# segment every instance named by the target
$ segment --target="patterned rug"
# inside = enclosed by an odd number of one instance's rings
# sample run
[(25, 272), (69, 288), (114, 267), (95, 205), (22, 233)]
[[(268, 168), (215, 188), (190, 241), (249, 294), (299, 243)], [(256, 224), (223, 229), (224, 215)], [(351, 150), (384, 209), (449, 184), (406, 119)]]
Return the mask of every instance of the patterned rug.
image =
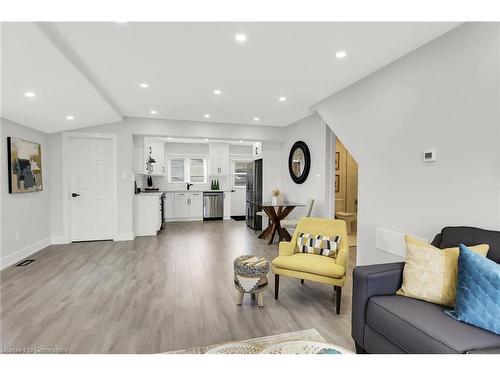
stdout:
[[(315, 329), (304, 330), (275, 335), (256, 338), (240, 341), (240, 343), (251, 344), (258, 347), (261, 351), (273, 345), (291, 341), (311, 341), (325, 343), (327, 342), (322, 335)], [(199, 347), (183, 350), (167, 352), (167, 354), (203, 354), (212, 349), (228, 343), (221, 343), (208, 346)]]

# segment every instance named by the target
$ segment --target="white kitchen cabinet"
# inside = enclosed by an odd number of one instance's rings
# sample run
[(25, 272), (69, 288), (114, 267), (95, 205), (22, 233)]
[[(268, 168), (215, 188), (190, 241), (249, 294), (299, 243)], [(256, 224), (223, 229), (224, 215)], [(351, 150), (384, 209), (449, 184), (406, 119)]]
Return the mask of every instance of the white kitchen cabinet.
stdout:
[(209, 143), (209, 176), (226, 176), (230, 174), (229, 146), (229, 144), (223, 143)]
[(203, 216), (203, 193), (201, 192), (194, 192), (189, 194), (191, 194), (189, 205), (189, 211), (190, 217), (195, 218), (202, 218)]
[(155, 163), (152, 163), (152, 171), (151, 175), (156, 176), (165, 176), (165, 145), (164, 141), (154, 138), (150, 138), (144, 137), (144, 151), (143, 162), (144, 174), (149, 174), (146, 167), (148, 161), (150, 157), (155, 160)]
[(224, 192), (223, 195), (224, 195), (223, 212), (223, 216), (224, 220), (229, 220), (231, 215), (231, 193), (229, 192)]
[(189, 217), (189, 211), (188, 198), (187, 193), (175, 193), (174, 203), (175, 217), (175, 218), (180, 219), (184, 219)]
[(161, 227), (161, 202), (160, 198), (161, 194), (151, 193), (135, 194), (134, 211), (134, 234), (137, 236), (154, 236)]
[(165, 196), (165, 220), (167, 220), (175, 218), (175, 197), (174, 193), (166, 193)]
[(178, 220), (202, 220), (203, 216), (203, 192), (178, 192), (174, 194), (174, 215), (171, 221)]
[(231, 195), (231, 216), (245, 216), (246, 212), (246, 189), (242, 188), (236, 188), (232, 190)]
[(256, 160), (262, 158), (262, 142), (254, 142), (253, 147), (253, 159)]

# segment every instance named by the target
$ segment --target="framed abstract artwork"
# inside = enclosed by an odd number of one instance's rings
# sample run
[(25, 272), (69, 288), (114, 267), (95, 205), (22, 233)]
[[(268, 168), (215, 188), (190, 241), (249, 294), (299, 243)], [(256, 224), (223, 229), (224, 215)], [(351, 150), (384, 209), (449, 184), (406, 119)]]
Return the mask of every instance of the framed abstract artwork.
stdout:
[(7, 137), (8, 164), (8, 172), (9, 194), (35, 192), (43, 190), (42, 171), (41, 144), (36, 143), (11, 137)]
[(340, 186), (339, 177), (341, 177), (337, 174), (336, 176), (335, 174), (335, 191), (337, 194), (340, 190)]
[(335, 170), (339, 170), (340, 156), (340, 154), (341, 153), (337, 152), (335, 154)]

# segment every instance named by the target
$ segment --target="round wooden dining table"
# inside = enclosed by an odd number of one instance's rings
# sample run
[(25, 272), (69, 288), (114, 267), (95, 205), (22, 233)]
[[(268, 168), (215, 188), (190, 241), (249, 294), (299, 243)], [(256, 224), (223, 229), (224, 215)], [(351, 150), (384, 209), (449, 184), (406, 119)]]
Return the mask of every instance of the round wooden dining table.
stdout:
[(303, 207), (306, 205), (301, 203), (289, 202), (285, 201), (285, 202), (274, 205), (270, 202), (265, 202), (261, 204), (256, 204), (266, 213), (270, 220), (269, 224), (265, 230), (257, 237), (263, 239), (269, 238), (268, 245), (272, 244), (276, 233), (278, 233), (279, 241), (290, 241), (292, 237), (288, 231), (281, 226), (281, 220), (285, 219), (294, 209), (296, 207)]

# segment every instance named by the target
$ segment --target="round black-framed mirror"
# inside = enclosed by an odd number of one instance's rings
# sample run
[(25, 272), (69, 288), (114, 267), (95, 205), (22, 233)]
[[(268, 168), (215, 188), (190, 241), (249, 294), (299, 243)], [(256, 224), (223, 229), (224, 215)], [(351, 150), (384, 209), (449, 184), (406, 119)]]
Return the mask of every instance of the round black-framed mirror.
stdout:
[(311, 161), (310, 152), (308, 147), (305, 142), (301, 141), (295, 142), (290, 151), (288, 162), (289, 171), (291, 179), (296, 183), (299, 184), (303, 183), (307, 179), (310, 169)]

